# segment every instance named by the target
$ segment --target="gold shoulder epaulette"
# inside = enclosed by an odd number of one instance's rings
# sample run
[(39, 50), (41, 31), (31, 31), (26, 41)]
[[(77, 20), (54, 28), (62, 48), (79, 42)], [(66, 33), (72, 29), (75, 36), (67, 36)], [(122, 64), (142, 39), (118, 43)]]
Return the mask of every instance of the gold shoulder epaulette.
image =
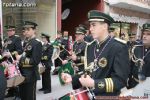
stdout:
[(124, 44), (127, 44), (127, 41), (123, 40), (119, 38), (113, 38), (116, 40)]

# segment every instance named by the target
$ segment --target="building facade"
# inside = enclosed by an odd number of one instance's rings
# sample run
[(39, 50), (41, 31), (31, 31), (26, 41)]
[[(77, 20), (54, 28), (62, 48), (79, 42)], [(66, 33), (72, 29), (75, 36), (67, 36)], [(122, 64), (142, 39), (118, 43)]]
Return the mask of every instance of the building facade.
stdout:
[[(131, 34), (136, 34), (137, 36), (141, 34), (141, 28), (144, 23), (150, 23), (150, 1), (148, 0), (105, 0), (105, 2), (107, 2), (109, 6), (109, 14), (113, 17), (116, 22), (115, 24), (121, 28), (119, 30), (120, 32), (121, 33), (125, 32), (130, 35)], [(107, 6), (106, 4), (105, 6)]]
[[(52, 41), (55, 37), (56, 31), (57, 30), (56, 21), (57, 20), (56, 13), (56, 0), (2, 0), (2, 8), (3, 22), (3, 26), (5, 26), (7, 24), (12, 24), (17, 26), (17, 34), (22, 35), (21, 32), (23, 21), (27, 20), (28, 21), (33, 21), (37, 23), (38, 25), (37, 32), (37, 36), (39, 37), (41, 32), (43, 32), (48, 33), (51, 37)], [(4, 31), (4, 37), (5, 35), (5, 29)], [(23, 5), (20, 5), (21, 4)]]

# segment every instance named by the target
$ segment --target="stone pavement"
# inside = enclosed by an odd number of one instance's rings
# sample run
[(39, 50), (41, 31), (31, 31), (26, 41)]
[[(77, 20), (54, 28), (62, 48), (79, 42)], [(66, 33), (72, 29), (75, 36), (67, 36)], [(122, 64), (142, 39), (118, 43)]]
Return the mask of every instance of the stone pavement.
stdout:
[[(60, 97), (61, 97), (70, 92), (71, 92), (72, 88), (71, 84), (67, 85), (61, 86), (58, 78), (58, 75), (52, 75), (52, 92), (47, 94), (43, 94), (43, 92), (42, 91), (38, 91), (38, 88), (39, 90), (42, 86), (42, 81), (41, 80), (37, 82), (37, 89), (36, 93), (37, 99), (35, 100), (56, 100)], [(14, 98), (5, 98), (7, 99), (3, 99), (6, 100), (14, 100)]]

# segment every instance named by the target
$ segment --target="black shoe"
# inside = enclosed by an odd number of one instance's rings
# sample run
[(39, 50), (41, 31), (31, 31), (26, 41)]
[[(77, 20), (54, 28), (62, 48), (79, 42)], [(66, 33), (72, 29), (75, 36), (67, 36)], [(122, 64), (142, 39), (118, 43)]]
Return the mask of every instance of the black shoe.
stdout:
[(40, 89), (38, 90), (40, 91), (44, 91), (44, 89), (42, 88)]
[(43, 94), (44, 92), (44, 94), (51, 93), (51, 91), (49, 90), (44, 90)]

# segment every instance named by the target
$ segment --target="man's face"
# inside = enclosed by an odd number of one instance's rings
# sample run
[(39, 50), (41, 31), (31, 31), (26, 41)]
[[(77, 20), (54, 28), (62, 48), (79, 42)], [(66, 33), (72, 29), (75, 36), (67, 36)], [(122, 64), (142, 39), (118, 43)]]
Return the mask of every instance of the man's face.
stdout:
[(57, 38), (61, 38), (62, 36), (62, 34), (57, 34)]
[(45, 37), (42, 37), (42, 41), (45, 43), (47, 40)]
[(15, 34), (15, 29), (8, 29), (7, 32), (8, 36), (11, 36)]
[(29, 27), (24, 29), (26, 30), (23, 32), (25, 32), (24, 35), (28, 38), (32, 37), (35, 32), (35, 29)]
[(75, 40), (78, 41), (82, 41), (84, 39), (84, 35), (82, 34), (76, 34), (75, 37), (76, 37)]
[(104, 23), (103, 22), (93, 21), (94, 22), (90, 22), (90, 29), (88, 30), (90, 30), (92, 35), (94, 39), (97, 39), (102, 36), (104, 29)]
[(68, 31), (64, 31), (63, 36), (65, 37), (66, 36), (67, 38), (68, 34)]
[(148, 31), (144, 31), (143, 34), (143, 44), (147, 46), (150, 46), (150, 31), (146, 30)]

